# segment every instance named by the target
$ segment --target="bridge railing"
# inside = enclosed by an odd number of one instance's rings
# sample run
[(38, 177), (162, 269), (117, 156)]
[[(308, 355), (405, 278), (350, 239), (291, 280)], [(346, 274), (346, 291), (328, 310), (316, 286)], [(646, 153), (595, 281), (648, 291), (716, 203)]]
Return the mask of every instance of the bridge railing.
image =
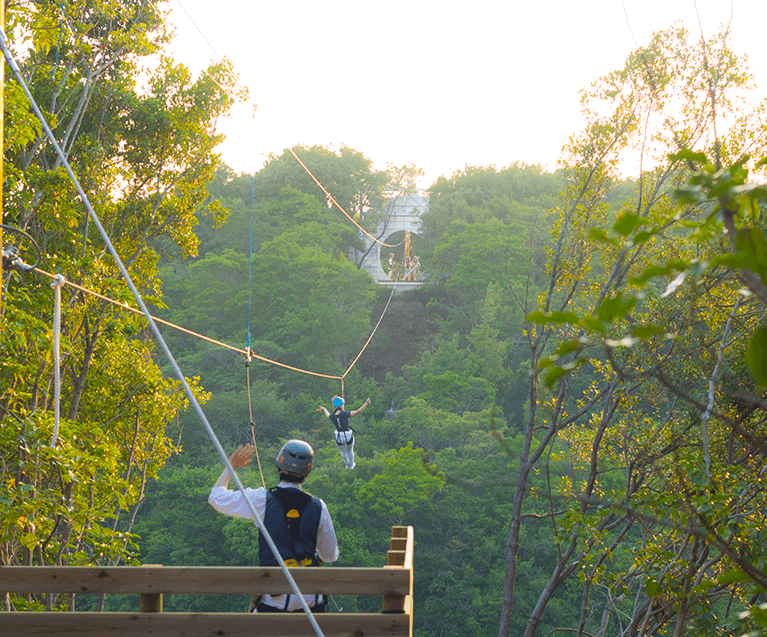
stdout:
[[(240, 636), (311, 637), (316, 634), (304, 613), (210, 613), (162, 612), (162, 594), (287, 594), (293, 591), (280, 568), (274, 567), (95, 567), (1, 566), (0, 571), (0, 592), (20, 594), (47, 593), (137, 594), (141, 596), (140, 612), (4, 612), (0, 621), (3, 634), (17, 634), (31, 637), (52, 635), (94, 637), (107, 634), (127, 637), (151, 635), (159, 637), (208, 637), (212, 635)], [(380, 568), (355, 568), (333, 567), (292, 569), (291, 573), (303, 594), (348, 595), (382, 596), (382, 613), (327, 613), (314, 615), (325, 637), (355, 637), (412, 636), (413, 598), (413, 527), (393, 527), (386, 567)]]

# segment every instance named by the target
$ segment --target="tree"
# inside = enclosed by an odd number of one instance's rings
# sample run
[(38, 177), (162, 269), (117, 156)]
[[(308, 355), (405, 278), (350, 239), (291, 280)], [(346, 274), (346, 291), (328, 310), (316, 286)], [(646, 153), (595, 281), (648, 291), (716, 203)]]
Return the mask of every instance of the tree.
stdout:
[(444, 477), (440, 474), (432, 475), (424, 468), (422, 450), (413, 448), (411, 441), (407, 446), (388, 454), (382, 459), (383, 471), (374, 477), (359, 490), (357, 496), (360, 501), (385, 518), (387, 526), (402, 524), (405, 514), (412, 511), (420, 504), (427, 502), (431, 492), (442, 489)]
[[(178, 447), (171, 426), (187, 402), (177, 383), (164, 378), (153, 358), (154, 347), (140, 319), (83, 292), (65, 288), (62, 311), (61, 418), (59, 443), (52, 449), (54, 372), (51, 349), (52, 300), (48, 283), (37, 275), (14, 272), (5, 275), (0, 337), (0, 419), (5, 433), (2, 448), (8, 514), (3, 517), (3, 563), (76, 564), (118, 562), (135, 556), (130, 531), (147, 482)], [(231, 107), (233, 79), (227, 63), (211, 66), (198, 80), (166, 57), (150, 75), (145, 91), (135, 85), (140, 60), (159, 52), (168, 39), (155, 5), (135, 0), (119, 3), (74, 0), (63, 8), (49, 3), (20, 2), (8, 7), (8, 25), (22, 72), (68, 160), (142, 293), (155, 300), (160, 294), (156, 267), (159, 251), (174, 249), (186, 255), (196, 252), (195, 211), (202, 206), (217, 159), (212, 150), (220, 140), (215, 123)], [(51, 146), (30, 116), (19, 87), (9, 81), (6, 139), (14, 140), (6, 150), (5, 221), (29, 232), (46, 256), (40, 267), (63, 273), (68, 280), (112, 298), (129, 302), (130, 294), (100, 238), (93, 235), (89, 219)], [(45, 603), (50, 607), (64, 602), (52, 597)], [(191, 381), (200, 400), (206, 395)]]
[[(385, 172), (373, 170), (371, 161), (360, 152), (343, 145), (338, 151), (318, 146), (309, 148), (298, 146), (284, 150), (281, 156), (271, 155), (266, 165), (255, 177), (254, 190), (256, 198), (274, 198), (287, 185), (314, 197), (325, 207), (332, 209), (339, 220), (344, 218), (339, 206), (351, 217), (357, 217), (365, 228), (370, 221), (376, 221), (368, 214), (380, 208), (382, 201), (382, 190), (387, 180)], [(322, 184), (321, 188), (307, 170)]]
[[(611, 618), (621, 623), (621, 634), (683, 633), (690, 625), (695, 634), (720, 634), (730, 607), (723, 599), (746, 601), (752, 589), (742, 581), (762, 585), (760, 537), (762, 488), (752, 479), (763, 467), (763, 418), (754, 410), (759, 398), (745, 372), (743, 339), (733, 335), (753, 332), (763, 311), (755, 301), (739, 297), (738, 267), (760, 272), (759, 248), (763, 229), (757, 230), (759, 187), (745, 186), (742, 153), (745, 138), (760, 154), (767, 140), (759, 129), (743, 134), (752, 117), (732, 107), (747, 78), (726, 45), (726, 33), (691, 46), (683, 29), (656, 34), (649, 45), (630, 56), (624, 69), (599, 80), (583, 97), (588, 129), (571, 141), (565, 162), (570, 185), (557, 212), (556, 243), (549, 260), (549, 286), (527, 327), (534, 369), (530, 387), (530, 411), (509, 529), (506, 581), (500, 635), (508, 635), (527, 478), (535, 465), (549, 463), (562, 443), (572, 459), (572, 474), (549, 491), (551, 530), (556, 534), (559, 556), (524, 632), (533, 635), (555, 590), (576, 574), (582, 583), (578, 631), (605, 634)], [(642, 148), (642, 161), (655, 167), (641, 172), (634, 201), (612, 216), (604, 195), (621, 160), (631, 148)], [(699, 206), (679, 208), (672, 197), (697, 163), (705, 166), (680, 197)], [(738, 125), (724, 141), (717, 131), (718, 117), (729, 111), (740, 117)], [(734, 255), (720, 241), (722, 225), (735, 227), (734, 203), (740, 202), (741, 231), (730, 231)], [(669, 285), (658, 285), (658, 278), (678, 273)], [(699, 150), (717, 156), (710, 168)], [(682, 288), (683, 272), (696, 283)], [(629, 558), (610, 564), (619, 551)], [(718, 201), (721, 215), (705, 201)], [(541, 390), (554, 392), (550, 399), (541, 399)]]
[[(490, 283), (500, 284), (500, 303), (505, 307), (519, 306), (514, 297), (534, 296), (545, 264), (550, 221), (544, 212), (555, 204), (560, 181), (558, 176), (543, 173), (539, 166), (515, 165), (503, 169), (468, 167), (450, 179), (440, 178), (429, 190), (430, 209), (421, 217), (426, 240), (421, 259), (428, 265), (428, 282), (444, 286), (445, 298), (436, 297), (432, 304), (449, 320), (440, 327), (448, 333), (456, 329), (466, 333), (480, 322), (480, 309)], [(521, 328), (523, 311), (519, 308), (504, 314), (502, 338), (515, 337)]]

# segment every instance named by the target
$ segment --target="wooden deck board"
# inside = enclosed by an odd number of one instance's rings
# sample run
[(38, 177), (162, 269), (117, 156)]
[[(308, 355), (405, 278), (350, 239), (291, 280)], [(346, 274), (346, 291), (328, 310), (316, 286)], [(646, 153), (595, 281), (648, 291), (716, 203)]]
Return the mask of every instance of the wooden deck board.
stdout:
[[(252, 637), (256, 635), (268, 635), (272, 637), (317, 637), (305, 613), (276, 614), (216, 613), (71, 613), (36, 612), (32, 613), (3, 613), (0, 634), (30, 637), (82, 637), (86, 635), (116, 635), (120, 637), (227, 637)], [(410, 618), (404, 614), (342, 614), (331, 613), (314, 615), (325, 637), (397, 637), (410, 635)]]
[[(32, 567), (0, 566), (0, 592), (23, 593), (73, 593), (204, 594), (290, 594), (293, 590), (279, 567)], [(409, 572), (403, 569), (322, 567), (318, 568), (291, 569), (291, 574), (302, 592), (307, 594), (354, 595), (406, 595), (409, 591)]]

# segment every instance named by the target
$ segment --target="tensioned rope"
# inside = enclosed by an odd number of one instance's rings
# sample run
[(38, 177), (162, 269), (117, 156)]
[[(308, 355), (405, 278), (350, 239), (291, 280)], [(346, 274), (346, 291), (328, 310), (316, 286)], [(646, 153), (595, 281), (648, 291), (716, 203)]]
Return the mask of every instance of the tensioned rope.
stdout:
[(57, 441), (60, 423), (60, 401), (61, 389), (60, 366), (60, 337), (61, 315), (61, 287), (66, 281), (62, 275), (55, 275), (54, 281), (51, 285), (55, 292), (54, 324), (53, 327), (53, 356), (54, 378), (54, 430), (50, 447), (55, 448)]
[[(343, 380), (351, 371), (371, 341), (382, 321), (387, 311), (397, 286), (392, 286), (392, 291), (381, 315), (376, 325), (365, 344), (352, 363), (341, 376), (320, 373), (303, 369), (272, 360), (254, 353), (252, 349), (245, 350), (214, 339), (180, 326), (171, 322), (152, 316), (153, 321), (210, 343), (239, 353), (246, 357), (251, 357), (263, 362), (284, 368), (295, 372), (333, 380)], [(120, 301), (115, 300), (65, 279), (64, 284), (99, 299), (131, 312), (146, 315), (144, 311), (133, 307)], [(56, 281), (57, 275), (45, 271), (38, 267), (34, 267), (29, 269), (51, 279)]]
[[(253, 108), (255, 113), (257, 112), (271, 129), (283, 145), (293, 156), (299, 164), (322, 191), (328, 199), (361, 231), (372, 240), (382, 246), (392, 248), (397, 247), (403, 244), (404, 240), (396, 244), (389, 244), (379, 239), (370, 233), (357, 222), (338, 202), (305, 164), (291, 147), (288, 147), (285, 141), (277, 130), (265, 116), (257, 103), (253, 102), (248, 95), (247, 100)], [(176, 2), (209, 47), (218, 60), (226, 68), (221, 57), (192, 17), (179, 0), (176, 0)], [(244, 94), (248, 94), (246, 87), (242, 86), (236, 76), (230, 72), (230, 74), (235, 84)], [(218, 84), (212, 76), (208, 74), (211, 79)], [(219, 83), (219, 87), (223, 89)]]
[(392, 290), (382, 313), (376, 325), (365, 344), (355, 359), (344, 373), (342, 378), (345, 378), (357, 362), (371, 341), (388, 309), (390, 303), (396, 289), (396, 285), (392, 285)]
[[(289, 370), (301, 373), (329, 379), (341, 379), (341, 376), (323, 374), (295, 367), (257, 355), (252, 350), (244, 350), (198, 333), (175, 324), (156, 317), (152, 317), (155, 322), (167, 326), (215, 345), (237, 352), (245, 356), (250, 356), (263, 362), (282, 367)], [(134, 313), (139, 314), (145, 313), (141, 310), (119, 301), (112, 299), (92, 290), (66, 280), (65, 284), (73, 288)], [(39, 268), (35, 267), (30, 270), (53, 279), (57, 276)]]
[(318, 637), (324, 637), (323, 633), (269, 533), (250, 499), (245, 496), (245, 487), (232, 466), (226, 453), (166, 343), (147, 307), (81, 185), (22, 76), (21, 70), (8, 49), (5, 31), (0, 28), (0, 46), (8, 64), (27, 98), (47, 137), (68, 174), (92, 220), (147, 320), (151, 329), (172, 367), (191, 404), (202, 422), (221, 459), (235, 482), (249, 510), (252, 519), (262, 534), (292, 589), (298, 597), (301, 605)]

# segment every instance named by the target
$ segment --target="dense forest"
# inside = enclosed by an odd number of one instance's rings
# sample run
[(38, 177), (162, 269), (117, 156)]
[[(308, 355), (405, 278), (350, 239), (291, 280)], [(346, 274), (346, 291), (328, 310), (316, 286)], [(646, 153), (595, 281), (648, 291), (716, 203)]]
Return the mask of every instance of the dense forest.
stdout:
[[(341, 566), (381, 566), (392, 524), (415, 528), (415, 634), (419, 637), (532, 636), (767, 635), (765, 512), (767, 348), (767, 236), (765, 232), (767, 137), (764, 106), (747, 107), (753, 81), (722, 33), (702, 43), (676, 27), (661, 33), (581, 94), (585, 126), (568, 140), (555, 173), (534, 165), (470, 166), (431, 185), (416, 245), (424, 285), (392, 296), (359, 266), (364, 248), (356, 222), (372, 233), (386, 216), (387, 202), (414, 192), (421, 171), (412, 164), (376, 169), (362, 149), (299, 146), (274, 156), (255, 174), (236, 174), (216, 157), (217, 123), (238, 97), (234, 77), (224, 62), (196, 77), (168, 57), (147, 71), (143, 61), (160, 53), (169, 36), (154, 3), (67, 2), (67, 29), (60, 28), (59, 3), (9, 2), (7, 27), (23, 78), (51, 126), (63, 153), (55, 153), (13, 74), (7, 69), (3, 240), (38, 270), (24, 269), (6, 252), (0, 308), (0, 556), (2, 565), (255, 565), (258, 535), (252, 523), (215, 514), (206, 499), (223, 463), (144, 318), (102, 298), (136, 305), (128, 286), (64, 169), (70, 163), (142, 296), (164, 324), (161, 333), (225, 450), (256, 439), (266, 485), (276, 483), (273, 458), (285, 439), (309, 440), (317, 456), (306, 489), (326, 501), (338, 532)], [(298, 372), (285, 366), (339, 377), (350, 367), (380, 319), (380, 328), (343, 381), (348, 408), (373, 403), (355, 419), (357, 468), (345, 471), (327, 419), (315, 409), (341, 391), (338, 380)], [(4, 610), (133, 610), (139, 601), (131, 596), (5, 596)], [(166, 595), (165, 610), (244, 611), (247, 598)], [(62, 273), (60, 415), (53, 348), (54, 304), (51, 277)], [(332, 600), (346, 611), (378, 610), (379, 601), (351, 596)], [(256, 462), (241, 473), (248, 487), (262, 484)], [(249, 347), (259, 358), (246, 361), (238, 351)], [(309, 167), (323, 191), (295, 159)]]

